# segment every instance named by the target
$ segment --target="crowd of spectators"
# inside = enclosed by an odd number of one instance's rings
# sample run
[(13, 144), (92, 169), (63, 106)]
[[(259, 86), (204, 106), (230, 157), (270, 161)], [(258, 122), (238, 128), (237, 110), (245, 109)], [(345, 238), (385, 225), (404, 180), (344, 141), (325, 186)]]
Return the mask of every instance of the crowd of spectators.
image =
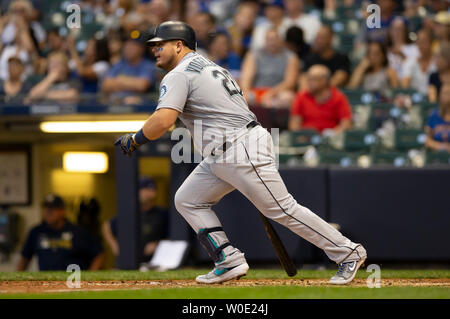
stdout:
[[(25, 104), (43, 102), (76, 103), (90, 94), (103, 103), (142, 104), (153, 93), (157, 94), (159, 82), (164, 75), (163, 71), (155, 67), (154, 58), (145, 43), (157, 24), (170, 19), (187, 21), (196, 31), (198, 52), (230, 71), (240, 85), (251, 107), (292, 110), (292, 116), (300, 116), (299, 105), (308, 104), (311, 100), (320, 108), (321, 104), (310, 84), (322, 81), (328, 87), (321, 95), (335, 98), (347, 89), (360, 89), (381, 94), (395, 88), (412, 89), (421, 94), (431, 103), (439, 102), (441, 89), (450, 82), (450, 3), (445, 0), (377, 0), (373, 1), (350, 0), (161, 0), (86, 0), (73, 1), (81, 7), (81, 28), (68, 28), (65, 20), (69, 14), (65, 9), (69, 2), (57, 0), (5, 0), (0, 3), (0, 94), (2, 103)], [(353, 19), (358, 22), (349, 51), (336, 43), (337, 36), (347, 21)], [(380, 7), (380, 28), (368, 27), (366, 20), (372, 14), (365, 9), (372, 2)], [(334, 109), (330, 123), (343, 129), (351, 127), (338, 121), (345, 113)], [(290, 128), (300, 129), (309, 120), (291, 120)], [(338, 16), (341, 8), (359, 8), (344, 18)], [(340, 27), (326, 21), (338, 18), (342, 19)], [(319, 73), (322, 80), (315, 79)]]

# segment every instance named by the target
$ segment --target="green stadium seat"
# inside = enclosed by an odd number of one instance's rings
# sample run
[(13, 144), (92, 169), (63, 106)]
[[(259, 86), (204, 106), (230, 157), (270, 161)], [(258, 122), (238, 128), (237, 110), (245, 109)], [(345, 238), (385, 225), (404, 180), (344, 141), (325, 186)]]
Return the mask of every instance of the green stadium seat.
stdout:
[(344, 150), (349, 151), (368, 151), (375, 142), (376, 140), (376, 136), (369, 131), (365, 130), (349, 130), (344, 132)]
[(400, 94), (411, 95), (417, 92), (416, 91), (416, 90), (409, 88), (398, 88), (394, 89), (391, 89), (392, 93), (395, 95)]
[(345, 54), (349, 54), (353, 49), (354, 39), (354, 34), (344, 32), (338, 35), (338, 44), (339, 42), (337, 49), (340, 52)]
[(322, 164), (326, 164), (339, 165), (343, 167), (354, 166), (357, 164), (357, 159), (360, 154), (356, 153), (352, 153), (339, 151), (321, 151), (320, 153), (319, 151), (320, 163)]
[(378, 165), (392, 165), (400, 167), (403, 166), (409, 165), (409, 160), (407, 154), (402, 152), (376, 152), (372, 154), (371, 153), (372, 162), (373, 164)]
[(297, 155), (285, 154), (279, 154), (279, 162), (280, 164), (291, 165), (300, 165), (302, 161), (301, 156)]
[(388, 103), (376, 103), (372, 105), (372, 112), (370, 122), (370, 128), (371, 130), (375, 130), (381, 127), (382, 123), (387, 120), (391, 118), (398, 118), (404, 110), (397, 108), (392, 104)]
[(426, 138), (426, 136), (423, 130), (401, 129), (397, 129), (395, 132), (395, 148), (398, 150), (405, 151), (411, 149), (423, 148)]
[(358, 5), (345, 6), (341, 5), (336, 8), (336, 14), (338, 19), (343, 20), (352, 19), (350, 18), (358, 17), (361, 7)]
[(321, 143), (322, 139), (320, 135), (317, 131), (313, 130), (302, 130), (298, 131), (290, 132), (288, 134), (288, 141), (284, 143), (290, 146), (298, 147), (300, 146), (317, 145)]
[(342, 89), (342, 91), (347, 97), (351, 105), (352, 104), (371, 104), (376, 102), (376, 96), (372, 93), (362, 89)]
[(427, 151), (426, 154), (426, 164), (429, 165), (433, 165), (437, 164), (442, 165), (450, 165), (450, 153), (446, 152)]
[(53, 13), (62, 11), (62, 5), (64, 2), (68, 2), (65, 0), (45, 0), (47, 1), (42, 1), (43, 8), (42, 9), (42, 13), (46, 16), (50, 15)]

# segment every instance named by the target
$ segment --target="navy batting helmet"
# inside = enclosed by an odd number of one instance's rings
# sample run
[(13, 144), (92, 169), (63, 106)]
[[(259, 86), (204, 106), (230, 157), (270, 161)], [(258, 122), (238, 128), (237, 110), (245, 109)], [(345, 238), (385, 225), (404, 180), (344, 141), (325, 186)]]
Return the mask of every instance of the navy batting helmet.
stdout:
[(195, 33), (192, 27), (186, 23), (179, 21), (168, 21), (164, 22), (157, 26), (154, 33), (154, 37), (147, 41), (150, 45), (157, 42), (172, 40), (183, 40), (190, 49), (196, 50), (196, 40)]

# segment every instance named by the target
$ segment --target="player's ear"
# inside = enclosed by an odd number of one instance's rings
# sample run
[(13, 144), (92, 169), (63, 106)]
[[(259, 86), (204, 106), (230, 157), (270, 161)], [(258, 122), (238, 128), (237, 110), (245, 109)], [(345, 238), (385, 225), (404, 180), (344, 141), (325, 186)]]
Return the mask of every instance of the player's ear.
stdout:
[(177, 53), (180, 53), (183, 47), (183, 42), (179, 40), (180, 41), (177, 41), (176, 45), (176, 49)]

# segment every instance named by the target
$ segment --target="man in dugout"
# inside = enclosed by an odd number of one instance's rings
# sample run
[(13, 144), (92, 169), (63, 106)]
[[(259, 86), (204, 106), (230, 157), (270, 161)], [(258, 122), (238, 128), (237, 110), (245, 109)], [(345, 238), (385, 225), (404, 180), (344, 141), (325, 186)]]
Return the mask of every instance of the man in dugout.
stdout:
[(38, 258), (39, 269), (42, 271), (47, 270), (66, 270), (69, 265), (73, 264), (77, 265), (83, 270), (97, 270), (102, 267), (104, 260), (104, 252), (101, 243), (96, 239), (90, 235), (88, 231), (68, 221), (65, 216), (65, 205), (63, 199), (59, 196), (50, 194), (45, 197), (43, 204), (43, 222), (39, 225), (31, 229), (26, 240), (21, 253), (21, 257), (17, 266), (17, 271), (25, 271), (28, 267), (31, 260), (35, 254)]

